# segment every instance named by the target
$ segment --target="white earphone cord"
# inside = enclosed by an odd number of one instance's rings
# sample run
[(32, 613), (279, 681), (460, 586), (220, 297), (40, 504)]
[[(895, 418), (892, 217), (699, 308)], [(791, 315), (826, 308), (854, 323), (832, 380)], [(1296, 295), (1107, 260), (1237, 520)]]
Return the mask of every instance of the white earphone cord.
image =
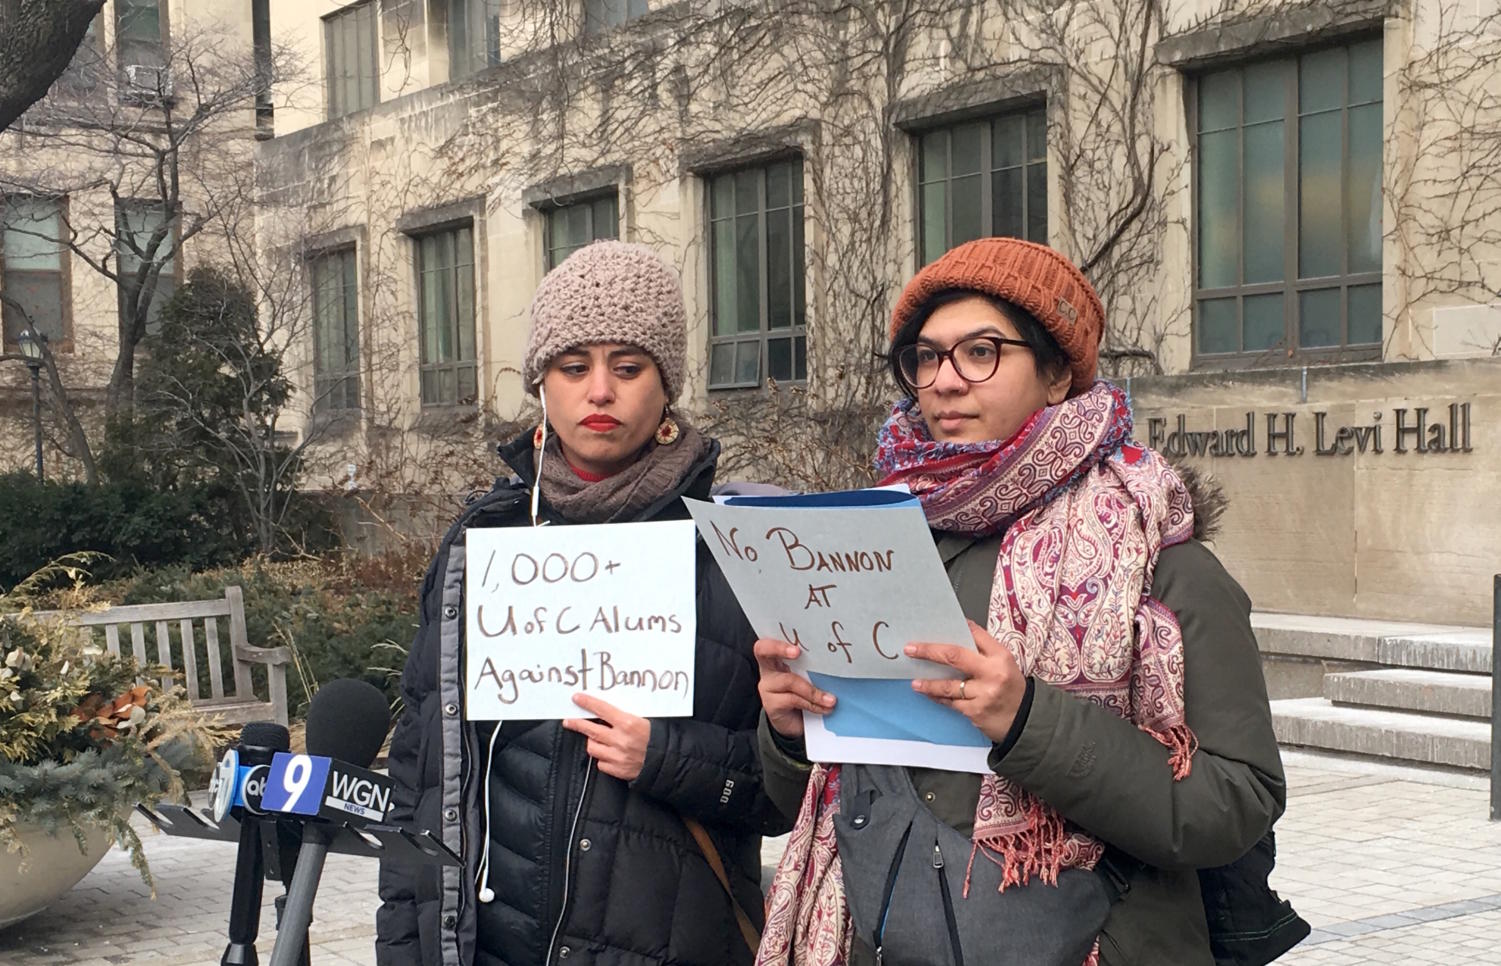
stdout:
[(478, 864), (476, 877), (477, 897), (480, 903), (488, 903), (494, 900), (495, 894), (488, 884), (489, 864), (491, 841), (491, 817), (489, 783), (489, 774), (494, 764), (494, 747), (503, 723), (497, 721), (488, 746), (481, 794), (483, 799), (484, 833), (481, 858)]
[[(481, 856), (476, 873), (477, 898), (482, 903), (488, 903), (494, 900), (495, 894), (488, 884), (489, 864), (491, 841), (491, 815), (489, 785), (489, 775), (494, 763), (494, 750), (502, 722), (497, 722), (488, 745), (482, 790), (484, 835)], [(541, 435), (541, 444), (538, 449), (530, 503), (530, 514), (533, 527), (543, 525), (539, 519), (540, 499), (540, 484), (543, 462), (545, 458), (547, 431), (547, 405), (545, 391), (539, 383), (537, 388), (542, 410), (541, 424), (539, 428)]]
[(539, 430), (541, 437), (541, 442), (537, 449), (537, 456), (534, 469), (535, 474), (532, 486), (530, 513), (533, 527), (543, 525), (539, 519), (540, 497), (540, 483), (542, 476), (542, 469), (545, 458), (548, 425), (547, 414), (547, 404), (545, 390), (539, 382), (537, 387), (542, 410), (541, 424)]

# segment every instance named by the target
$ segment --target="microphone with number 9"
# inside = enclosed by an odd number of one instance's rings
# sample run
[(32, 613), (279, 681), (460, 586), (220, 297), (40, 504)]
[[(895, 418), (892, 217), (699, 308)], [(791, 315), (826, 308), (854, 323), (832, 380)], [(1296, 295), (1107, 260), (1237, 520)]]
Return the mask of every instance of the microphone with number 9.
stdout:
[(367, 770), (384, 742), (391, 721), (385, 696), (368, 682), (339, 678), (318, 689), (310, 705), (306, 725), (307, 755), (278, 754), (273, 757), (262, 801), (265, 812), (304, 815), (329, 821), (309, 821), (304, 827), (303, 838), (271, 960), (271, 966), (296, 966), (306, 946), (314, 898), (331, 839), (343, 822), (381, 822), (390, 808), (391, 783), (386, 777)]
[(378, 752), (390, 723), (384, 696), (376, 688), (362, 681), (342, 679), (330, 682), (315, 695), (307, 720), (307, 754), (279, 753), (272, 758), (260, 807), (268, 813), (286, 813), (337, 822), (383, 823), (390, 807), (392, 784), (387, 777), (365, 769)]

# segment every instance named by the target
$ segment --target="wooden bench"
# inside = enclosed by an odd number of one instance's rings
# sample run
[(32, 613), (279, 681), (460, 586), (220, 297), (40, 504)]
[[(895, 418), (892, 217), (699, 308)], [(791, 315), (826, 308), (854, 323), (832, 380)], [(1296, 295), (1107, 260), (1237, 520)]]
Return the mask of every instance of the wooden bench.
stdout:
[[(242, 588), (228, 585), (222, 599), (116, 606), (102, 611), (61, 614), (70, 623), (96, 636), (95, 628), (103, 628), (105, 648), (113, 655), (121, 655), (123, 628), (130, 641), (130, 653), (138, 664), (180, 669), (190, 702), (196, 707), (220, 715), (229, 724), (269, 719), (286, 726), (288, 722), (286, 670), (292, 659), (287, 647), (255, 647), (248, 642)], [(252, 666), (265, 667), (266, 698), (257, 695), (252, 678)], [(154, 626), (155, 655), (148, 658), (146, 627)], [(224, 665), (226, 655), (230, 663), (232, 691), (226, 692)], [(227, 625), (227, 647), (220, 634), (220, 619)], [(201, 693), (205, 669), (209, 694)], [(163, 678), (164, 688), (173, 685), (173, 678)]]

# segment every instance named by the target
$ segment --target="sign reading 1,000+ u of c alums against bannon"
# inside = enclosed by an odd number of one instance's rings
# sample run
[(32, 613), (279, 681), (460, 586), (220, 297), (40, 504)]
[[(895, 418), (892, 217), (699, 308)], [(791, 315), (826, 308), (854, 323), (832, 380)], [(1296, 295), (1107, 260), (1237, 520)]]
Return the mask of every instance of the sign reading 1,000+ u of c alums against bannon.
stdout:
[(466, 717), (471, 720), (536, 720), (587, 716), (571, 699), (584, 692), (643, 718), (692, 715), (695, 649), (695, 527), (691, 520), (648, 523), (473, 529), (466, 532)]

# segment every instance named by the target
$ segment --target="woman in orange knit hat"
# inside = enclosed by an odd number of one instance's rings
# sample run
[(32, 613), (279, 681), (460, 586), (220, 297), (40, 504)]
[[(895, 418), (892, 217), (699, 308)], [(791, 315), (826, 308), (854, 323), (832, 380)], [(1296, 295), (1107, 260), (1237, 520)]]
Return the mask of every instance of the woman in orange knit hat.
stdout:
[[(1199, 539), (1213, 520), (1179, 472), (1131, 438), (1131, 411), (1121, 390), (1095, 377), (1105, 315), (1097, 294), (1077, 266), (1049, 247), (1005, 237), (962, 244), (922, 270), (907, 286), (893, 314), (889, 359), (904, 396), (881, 431), (876, 463), (889, 483), (905, 483), (920, 500), (974, 637), (974, 649), (914, 642), (906, 653), (959, 671), (962, 677), (915, 680), (915, 691), (964, 715), (991, 743), (986, 776), (921, 768), (807, 763), (802, 713), (827, 713), (835, 699), (788, 670), (797, 648), (769, 639), (756, 644), (764, 711), (760, 741), (767, 793), (796, 825), (771, 890), (759, 964), (998, 964), (1050, 966), (1269, 962), (1307, 929), (1265, 886), (1265, 870), (1198, 873), (1234, 862), (1262, 843), (1285, 802), (1285, 786), (1246, 595)], [(1231, 910), (1280, 927), (1226, 952), (1225, 888), (1238, 889)]]

